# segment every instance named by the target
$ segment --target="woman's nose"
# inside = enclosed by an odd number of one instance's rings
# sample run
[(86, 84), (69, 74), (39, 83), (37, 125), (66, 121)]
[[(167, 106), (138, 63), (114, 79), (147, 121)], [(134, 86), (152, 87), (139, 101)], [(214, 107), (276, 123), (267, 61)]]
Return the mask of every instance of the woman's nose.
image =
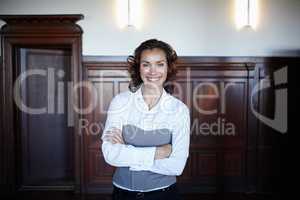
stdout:
[(150, 73), (155, 73), (156, 71), (156, 66), (155, 65), (151, 65), (150, 69)]

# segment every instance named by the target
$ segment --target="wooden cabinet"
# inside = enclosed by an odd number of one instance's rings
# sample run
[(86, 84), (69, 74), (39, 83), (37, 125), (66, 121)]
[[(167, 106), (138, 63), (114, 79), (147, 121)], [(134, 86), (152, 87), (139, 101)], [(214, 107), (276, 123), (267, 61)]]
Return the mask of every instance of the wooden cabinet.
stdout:
[(78, 127), (79, 113), (74, 111), (74, 107), (81, 105), (80, 97), (81, 91), (72, 92), (73, 86), (82, 80), (81, 59), (81, 41), (82, 29), (74, 23), (84, 17), (80, 15), (67, 15), (17, 16), (12, 15), (8, 16), (0, 16), (6, 23), (1, 30), (2, 59), (1, 80), (1, 188), (4, 192), (13, 193), (26, 190), (67, 190), (80, 191), (80, 183), (82, 176), (80, 169), (80, 156), (81, 142), (80, 131)]

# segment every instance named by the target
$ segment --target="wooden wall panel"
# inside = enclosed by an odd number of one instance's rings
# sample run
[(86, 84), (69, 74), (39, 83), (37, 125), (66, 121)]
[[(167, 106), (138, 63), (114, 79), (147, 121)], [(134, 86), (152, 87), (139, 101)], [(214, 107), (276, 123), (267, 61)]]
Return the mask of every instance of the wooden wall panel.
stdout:
[(91, 104), (93, 108), (92, 111), (84, 115), (83, 119), (86, 120), (86, 124), (89, 128), (84, 128), (84, 144), (85, 160), (84, 164), (85, 174), (85, 190), (88, 192), (107, 192), (111, 187), (111, 180), (114, 170), (115, 169), (105, 163), (101, 150), (101, 136), (105, 125), (106, 115), (110, 102), (115, 95), (127, 89), (129, 81), (127, 72), (124, 68), (115, 70), (109, 65), (102, 64), (100, 70), (94, 66), (86, 66), (86, 80), (92, 89), (91, 91), (85, 90), (84, 93), (84, 105), (87, 106)]

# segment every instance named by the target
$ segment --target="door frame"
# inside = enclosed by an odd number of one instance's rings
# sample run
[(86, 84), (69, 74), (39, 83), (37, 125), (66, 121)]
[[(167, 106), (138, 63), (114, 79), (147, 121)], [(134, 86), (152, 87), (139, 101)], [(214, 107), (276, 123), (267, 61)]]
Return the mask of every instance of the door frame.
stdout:
[[(0, 161), (3, 174), (0, 174), (3, 178), (1, 185), (3, 185), (2, 189), (4, 194), (14, 194), (22, 188), (18, 188), (17, 178), (18, 171), (21, 166), (17, 166), (18, 153), (19, 149), (17, 145), (18, 141), (18, 136), (19, 122), (17, 118), (18, 114), (18, 109), (14, 102), (14, 97), (13, 93), (14, 83), (18, 70), (16, 70), (16, 49), (22, 47), (57, 48), (68, 48), (71, 54), (70, 56), (71, 60), (70, 79), (74, 84), (78, 83), (82, 81), (82, 68), (81, 64), (82, 56), (82, 30), (75, 22), (83, 18), (83, 15), (15, 15), (1, 16), (0, 14), (0, 19), (4, 20), (6, 23), (1, 29), (2, 64), (0, 90), (1, 99), (0, 103), (1, 113), (1, 118), (6, 120), (1, 120), (1, 139), (0, 144), (2, 148)], [(78, 125), (82, 114), (73, 112), (74, 116), (74, 179), (75, 182), (72, 190), (76, 192), (82, 192), (83, 174), (82, 163), (83, 159), (81, 130)], [(80, 87), (73, 99), (78, 106), (78, 108), (82, 108), (82, 92)], [(70, 188), (53, 188), (56, 189), (70, 190)], [(35, 190), (39, 190), (42, 188), (30, 188)]]

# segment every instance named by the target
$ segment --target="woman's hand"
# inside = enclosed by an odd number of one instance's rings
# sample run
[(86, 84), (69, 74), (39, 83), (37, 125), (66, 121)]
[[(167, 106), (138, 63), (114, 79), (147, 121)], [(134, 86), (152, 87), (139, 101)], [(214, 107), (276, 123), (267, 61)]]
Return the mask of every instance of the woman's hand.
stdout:
[(104, 137), (104, 139), (109, 141), (113, 144), (119, 143), (120, 144), (125, 144), (125, 143), (122, 136), (122, 131), (120, 129), (114, 128), (110, 131), (108, 131)]
[(155, 155), (154, 159), (161, 159), (168, 158), (170, 155), (172, 151), (172, 145), (170, 144), (165, 144), (167, 145), (158, 146), (156, 149)]

